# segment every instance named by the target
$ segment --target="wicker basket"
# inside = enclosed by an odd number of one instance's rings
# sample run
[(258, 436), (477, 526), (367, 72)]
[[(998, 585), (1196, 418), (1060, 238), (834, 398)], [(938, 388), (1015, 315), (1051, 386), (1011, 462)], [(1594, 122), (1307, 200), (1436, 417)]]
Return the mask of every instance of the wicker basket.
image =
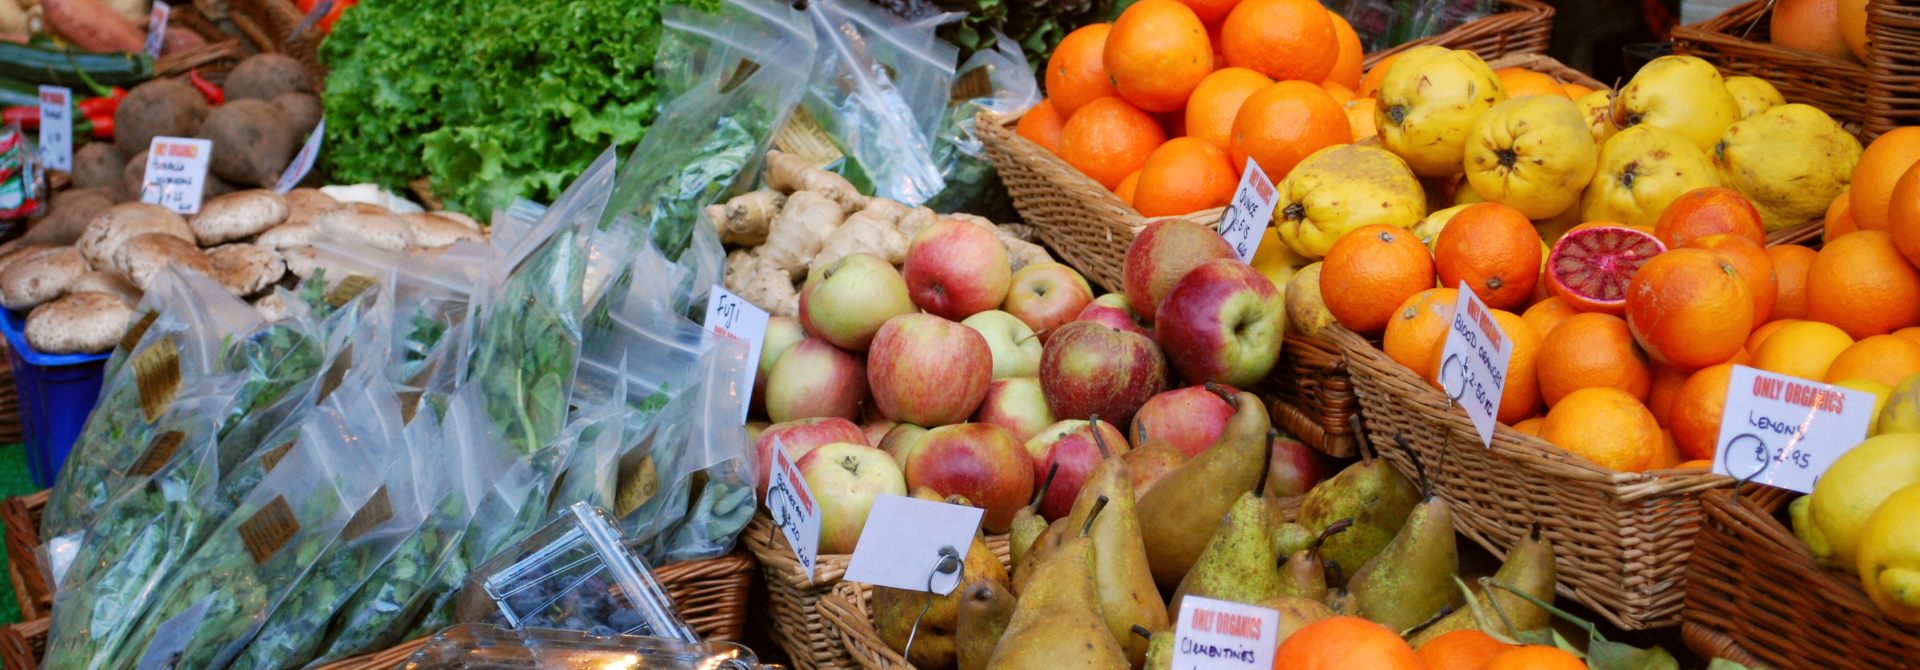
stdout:
[[(1621, 629), (1637, 630), (1677, 625), (1680, 621), (1687, 556), (1692, 552), (1700, 514), (1699, 492), (1733, 486), (1733, 479), (1696, 470), (1623, 473), (1605, 469), (1537, 438), (1500, 426), (1491, 449), (1483, 448), (1473, 422), (1440, 391), (1351, 331), (1330, 325), (1331, 336), (1342, 344), (1370, 435), (1403, 437), (1417, 455), (1399, 447), (1393, 439), (1374, 439), (1374, 445), (1403, 473), (1413, 478), (1418, 457), (1437, 492), (1452, 502), (1456, 529), (1500, 557), (1537, 524), (1556, 546), (1559, 593), (1580, 603)], [(1779, 489), (1756, 494), (1775, 506), (1786, 496)]]
[(40, 543), (38, 535), (38, 520), (50, 494), (45, 490), (27, 496), (8, 498), (0, 502), (0, 524), (4, 524), (4, 541), (8, 562), (8, 577), (20, 610), (21, 621), (31, 621), (47, 617), (51, 607), (51, 593), (39, 566), (39, 559), (35, 552)]
[(872, 625), (870, 606), (873, 590), (870, 585), (846, 582), (835, 585), (818, 603), (818, 615), (828, 624), (829, 634), (839, 642), (855, 665), (868, 670), (891, 670), (899, 668), (914, 668), (901, 655), (886, 645)]
[[(763, 513), (755, 517), (741, 538), (759, 560), (768, 593), (769, 637), (787, 652), (793, 667), (803, 670), (850, 667), (852, 663), (844, 646), (817, 613), (817, 606), (821, 598), (840, 583), (851, 559), (851, 555), (822, 555), (817, 558), (814, 579), (810, 582), (783, 535), (776, 529), (767, 515)], [(1004, 565), (1009, 564), (1009, 543), (1006, 535), (987, 536), (986, 543)]]
[(324, 36), (318, 24), (301, 27), (306, 17), (290, 0), (231, 0), (230, 18), (241, 31), (246, 33), (260, 51), (284, 53), (295, 58), (323, 79), (325, 72), (318, 59), (317, 50)]
[(1920, 668), (1920, 626), (1904, 625), (1883, 617), (1861, 589), (1858, 577), (1818, 566), (1802, 542), (1762, 507), (1721, 490), (1703, 495), (1704, 519), (1688, 573), (1684, 635), (1690, 647), (1703, 654), (1722, 656), (1757, 667), (1851, 669)]
[(1323, 453), (1338, 458), (1353, 457), (1357, 452), (1357, 417), (1359, 405), (1346, 369), (1346, 362), (1337, 345), (1325, 339), (1289, 334), (1284, 339), (1278, 370), (1254, 390), (1268, 402), (1270, 417), (1274, 426)]
[(1696, 56), (1712, 62), (1726, 74), (1755, 76), (1770, 81), (1789, 102), (1810, 104), (1827, 112), (1865, 142), (1899, 126), (1920, 124), (1920, 79), (1915, 76), (1920, 63), (1920, 4), (1907, 0), (1871, 0), (1868, 12), (1869, 62), (1865, 64), (1775, 45), (1770, 42), (1771, 0), (1751, 0), (1699, 24), (1675, 28), (1672, 39), (1676, 53)]
[(1367, 54), (1364, 63), (1370, 68), (1381, 60), (1417, 46), (1434, 45), (1475, 51), (1485, 60), (1515, 54), (1540, 54), (1547, 50), (1552, 31), (1554, 8), (1537, 0), (1501, 0), (1504, 11), (1475, 20), (1439, 34)]

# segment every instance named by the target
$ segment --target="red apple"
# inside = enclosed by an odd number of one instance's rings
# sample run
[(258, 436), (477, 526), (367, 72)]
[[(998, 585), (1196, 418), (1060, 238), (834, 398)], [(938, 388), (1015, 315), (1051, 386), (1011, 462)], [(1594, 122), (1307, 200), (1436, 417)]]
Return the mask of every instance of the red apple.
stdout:
[(1091, 321), (1103, 324), (1116, 329), (1151, 336), (1150, 332), (1141, 325), (1141, 321), (1132, 310), (1125, 296), (1121, 294), (1111, 293), (1100, 296), (1088, 304), (1076, 318), (1075, 321)]
[(1010, 377), (1031, 377), (1036, 374), (1043, 349), (1042, 341), (1028, 325), (1017, 317), (1004, 311), (988, 310), (971, 315), (960, 323), (979, 332), (986, 342), (992, 355), (993, 378), (998, 379)]
[(1134, 442), (1143, 444), (1150, 439), (1166, 440), (1191, 459), (1210, 448), (1218, 438), (1235, 408), (1203, 385), (1196, 385), (1164, 392), (1148, 400), (1135, 415), (1131, 425), (1130, 434)]
[(897, 423), (881, 440), (876, 446), (894, 457), (897, 463), (904, 469), (907, 461), (920, 439), (928, 432), (926, 428), (906, 423)]
[(1214, 382), (1247, 388), (1265, 378), (1278, 362), (1284, 333), (1285, 305), (1284, 295), (1262, 274), (1237, 260), (1208, 261), (1186, 274), (1162, 300), (1155, 321), (1156, 337), (1176, 371), (1189, 383)]
[(907, 490), (900, 469), (887, 454), (871, 447), (852, 443), (841, 442), (824, 445), (810, 452), (795, 464), (820, 508), (820, 527), (818, 551), (820, 555), (850, 554), (855, 548), (875, 500), (882, 495), (906, 495)]
[(1133, 310), (1151, 322), (1156, 320), (1159, 303), (1186, 273), (1204, 263), (1218, 259), (1236, 260), (1237, 256), (1230, 245), (1215, 231), (1205, 226), (1182, 219), (1169, 219), (1153, 223), (1141, 231), (1130, 244), (1124, 260), (1124, 291)]
[(853, 253), (814, 269), (807, 282), (811, 287), (806, 308), (808, 332), (850, 351), (864, 351), (881, 325), (894, 316), (915, 312), (902, 276), (885, 260), (867, 253)]
[(983, 401), (992, 377), (992, 353), (985, 339), (974, 329), (928, 313), (897, 316), (882, 326), (869, 351), (867, 374), (879, 410), (891, 420), (931, 427), (964, 422)]
[(769, 373), (767, 393), (767, 410), (770, 419), (777, 423), (807, 418), (832, 416), (853, 420), (859, 417), (860, 405), (868, 396), (867, 370), (860, 358), (818, 338), (809, 338), (787, 349)]
[(897, 424), (889, 420), (881, 419), (879, 420), (870, 420), (861, 426), (865, 439), (863, 443), (877, 448), (884, 437)]
[(1149, 399), (1167, 388), (1168, 376), (1165, 358), (1150, 338), (1092, 322), (1081, 321), (1068, 324), (1056, 332), (1043, 352), (1039, 379), (1055, 417), (1077, 417), (1097, 414), (1103, 419), (1119, 425), (1128, 425), (1136, 411)]
[(907, 479), (913, 487), (928, 487), (943, 496), (962, 495), (986, 511), (983, 526), (988, 533), (1005, 533), (1016, 511), (1027, 504), (1034, 485), (1033, 470), (1022, 446), (1006, 431), (998, 426), (974, 423), (943, 426), (931, 430), (919, 440), (907, 462)]
[(1079, 273), (1070, 267), (1056, 262), (1026, 265), (1012, 276), (1011, 287), (1001, 308), (1027, 324), (1043, 342), (1059, 327), (1074, 320), (1094, 299), (1091, 287)]
[(1166, 475), (1177, 469), (1188, 461), (1188, 457), (1172, 444), (1161, 439), (1152, 439), (1141, 446), (1131, 450), (1123, 456), (1137, 498)]
[(994, 380), (990, 385), (988, 393), (971, 421), (996, 425), (1008, 430), (1018, 441), (1025, 442), (1054, 421), (1037, 377), (1014, 377)]
[(789, 348), (807, 337), (806, 331), (795, 318), (782, 316), (772, 316), (769, 320), (765, 333), (755, 379), (755, 386), (751, 404), (751, 412), (756, 415), (765, 415), (765, 388), (772, 369), (780, 356)]
[[(1055, 463), (1060, 467), (1041, 502), (1040, 513), (1050, 521), (1068, 514), (1085, 483), (1104, 456), (1094, 436), (1095, 428), (1087, 420), (1064, 420), (1043, 429), (1024, 445), (1034, 469), (1035, 482), (1043, 481), (1047, 472)], [(1128, 452), (1128, 445), (1119, 429), (1103, 420), (1098, 423), (1098, 432), (1112, 456), (1118, 457)]]
[(1326, 469), (1316, 452), (1302, 441), (1283, 437), (1270, 441), (1271, 457), (1266, 486), (1267, 495), (1278, 497), (1303, 496), (1326, 476)]
[(770, 425), (754, 440), (753, 451), (759, 477), (758, 490), (763, 500), (768, 482), (768, 474), (773, 463), (772, 450), (773, 443), (778, 440), (786, 450), (791, 461), (797, 462), (809, 452), (822, 445), (838, 442), (849, 442), (859, 444), (869, 444), (860, 427), (845, 419), (837, 417), (822, 417), (805, 419)]
[(914, 303), (931, 314), (957, 321), (978, 312), (997, 308), (1006, 297), (1011, 283), (1011, 271), (1006, 247), (984, 226), (961, 220), (946, 220), (923, 229), (911, 241), (903, 268), (906, 282)]

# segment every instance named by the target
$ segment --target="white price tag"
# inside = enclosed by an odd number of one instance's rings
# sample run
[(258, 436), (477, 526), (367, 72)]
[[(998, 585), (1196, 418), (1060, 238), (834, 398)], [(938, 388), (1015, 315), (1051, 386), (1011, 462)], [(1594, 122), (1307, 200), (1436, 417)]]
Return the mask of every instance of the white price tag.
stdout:
[(1188, 595), (1183, 599), (1177, 623), (1172, 667), (1182, 670), (1221, 670), (1264, 669), (1272, 667), (1280, 616), (1275, 610)]
[(213, 600), (214, 594), (209, 594), (179, 614), (162, 623), (156, 628), (150, 644), (138, 664), (136, 670), (170, 670), (178, 666), (177, 656), (183, 653), (196, 632)]
[(782, 442), (776, 437), (772, 446), (773, 460), (765, 503), (775, 524), (782, 531), (811, 582), (814, 576), (818, 555), (818, 541), (820, 530), (820, 511), (810, 490), (790, 458)]
[(304, 145), (282, 174), (275, 188), (276, 192), (283, 195), (291, 191), (309, 174), (315, 163), (323, 140), (325, 125), (324, 116), (317, 124)]
[[(716, 285), (711, 289), (708, 309), (703, 324), (717, 333), (745, 340), (749, 345), (747, 364), (742, 368), (737, 389), (738, 397), (747, 398), (751, 396), (763, 344), (770, 317), (767, 312), (727, 290), (721, 285)], [(741, 423), (746, 423), (748, 403), (741, 402)]]
[(48, 169), (66, 172), (72, 171), (73, 140), (72, 93), (68, 87), (39, 86), (40, 127), (39, 133), (40, 159)]
[(846, 580), (913, 591), (930, 592), (939, 595), (949, 594), (961, 579), (960, 569), (944, 574), (937, 573), (943, 548), (951, 548), (963, 561), (985, 512), (981, 509), (894, 495), (882, 495), (877, 498), (868, 517), (845, 575)]
[(1459, 296), (1444, 344), (1439, 378), (1445, 392), (1466, 410), (1485, 444), (1490, 448), (1495, 429), (1512, 348), (1505, 334), (1493, 319), (1491, 312), (1463, 281), (1459, 287)]
[(148, 25), (148, 32), (144, 45), (144, 49), (147, 54), (156, 58), (161, 55), (164, 47), (164, 40), (165, 32), (169, 22), (171, 10), (169, 3), (159, 0), (155, 0), (152, 4)]
[(1876, 400), (1872, 394), (1736, 365), (1733, 369), (1718, 439), (1713, 469), (1715, 473), (1810, 494), (1820, 476), (1839, 456), (1865, 440)]
[(1266, 229), (1269, 225), (1279, 195), (1272, 183), (1255, 161), (1249, 158), (1239, 184), (1221, 219), (1219, 232), (1228, 242), (1243, 263), (1250, 263), (1256, 254)]
[(200, 210), (211, 152), (211, 140), (189, 138), (155, 137), (149, 149), (141, 195), (141, 202), (161, 205), (179, 214), (194, 214)]

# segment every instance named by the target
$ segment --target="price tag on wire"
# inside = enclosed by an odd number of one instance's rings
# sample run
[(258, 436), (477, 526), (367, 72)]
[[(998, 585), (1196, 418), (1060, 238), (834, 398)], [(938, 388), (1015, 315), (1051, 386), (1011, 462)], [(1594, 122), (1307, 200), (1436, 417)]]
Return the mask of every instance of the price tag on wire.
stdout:
[[(715, 285), (711, 290), (708, 308), (703, 324), (714, 332), (744, 340), (749, 344), (747, 364), (743, 367), (736, 391), (743, 400), (751, 396), (770, 315), (765, 311), (729, 291), (721, 285)], [(741, 423), (746, 423), (748, 402), (741, 402)]]
[(1219, 232), (1233, 248), (1242, 263), (1250, 263), (1255, 256), (1266, 229), (1269, 225), (1278, 197), (1275, 187), (1255, 161), (1249, 158), (1239, 184), (1222, 216)]
[(39, 105), (40, 115), (39, 144), (41, 161), (48, 169), (71, 173), (73, 152), (73, 101), (71, 89), (64, 87), (43, 85), (39, 87)]
[(198, 212), (201, 205), (211, 153), (212, 141), (203, 139), (166, 137), (156, 137), (152, 140), (145, 168), (145, 178), (141, 192), (141, 202), (160, 205), (180, 214), (193, 214)]
[(1463, 407), (1473, 422), (1484, 444), (1489, 447), (1497, 425), (1497, 418), (1512, 350), (1510, 341), (1492, 317), (1491, 312), (1463, 280), (1458, 288), (1459, 295), (1443, 348), (1439, 378), (1447, 395)]
[(1873, 394), (1741, 366), (1733, 367), (1712, 470), (1716, 473), (1809, 494), (1821, 475), (1839, 456), (1865, 440), (1875, 405)]
[(165, 33), (170, 19), (171, 8), (169, 3), (159, 0), (155, 0), (152, 4), (148, 25), (148, 33), (145, 40), (144, 49), (148, 55), (157, 58), (163, 53)]
[(311, 171), (315, 163), (324, 137), (325, 121), (324, 116), (316, 125), (306, 142), (282, 174), (275, 188), (276, 192), (283, 195), (294, 189)]
[(861, 533), (844, 578), (851, 581), (942, 595), (949, 593), (960, 584), (961, 570), (948, 568), (963, 560), (984, 515), (985, 510), (895, 495), (881, 495), (875, 500)]
[(771, 445), (772, 461), (765, 504), (775, 525), (784, 535), (811, 582), (814, 576), (818, 557), (818, 542), (821, 524), (820, 512), (815, 498), (789, 456), (782, 442), (776, 437)]
[(1187, 670), (1247, 670), (1272, 668), (1279, 623), (1278, 611), (1271, 609), (1189, 595), (1183, 598), (1177, 622), (1172, 667)]

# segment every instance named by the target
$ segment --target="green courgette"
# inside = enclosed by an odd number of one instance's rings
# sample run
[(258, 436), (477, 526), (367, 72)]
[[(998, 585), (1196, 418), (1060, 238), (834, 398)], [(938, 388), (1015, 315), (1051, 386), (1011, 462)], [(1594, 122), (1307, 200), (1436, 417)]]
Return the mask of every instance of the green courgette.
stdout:
[(141, 53), (93, 53), (52, 46), (0, 42), (0, 77), (37, 85), (41, 84), (76, 87), (97, 85), (130, 87), (154, 77), (154, 65), (151, 57)]
[(5, 78), (0, 78), (0, 107), (35, 106), (39, 105), (38, 86)]

